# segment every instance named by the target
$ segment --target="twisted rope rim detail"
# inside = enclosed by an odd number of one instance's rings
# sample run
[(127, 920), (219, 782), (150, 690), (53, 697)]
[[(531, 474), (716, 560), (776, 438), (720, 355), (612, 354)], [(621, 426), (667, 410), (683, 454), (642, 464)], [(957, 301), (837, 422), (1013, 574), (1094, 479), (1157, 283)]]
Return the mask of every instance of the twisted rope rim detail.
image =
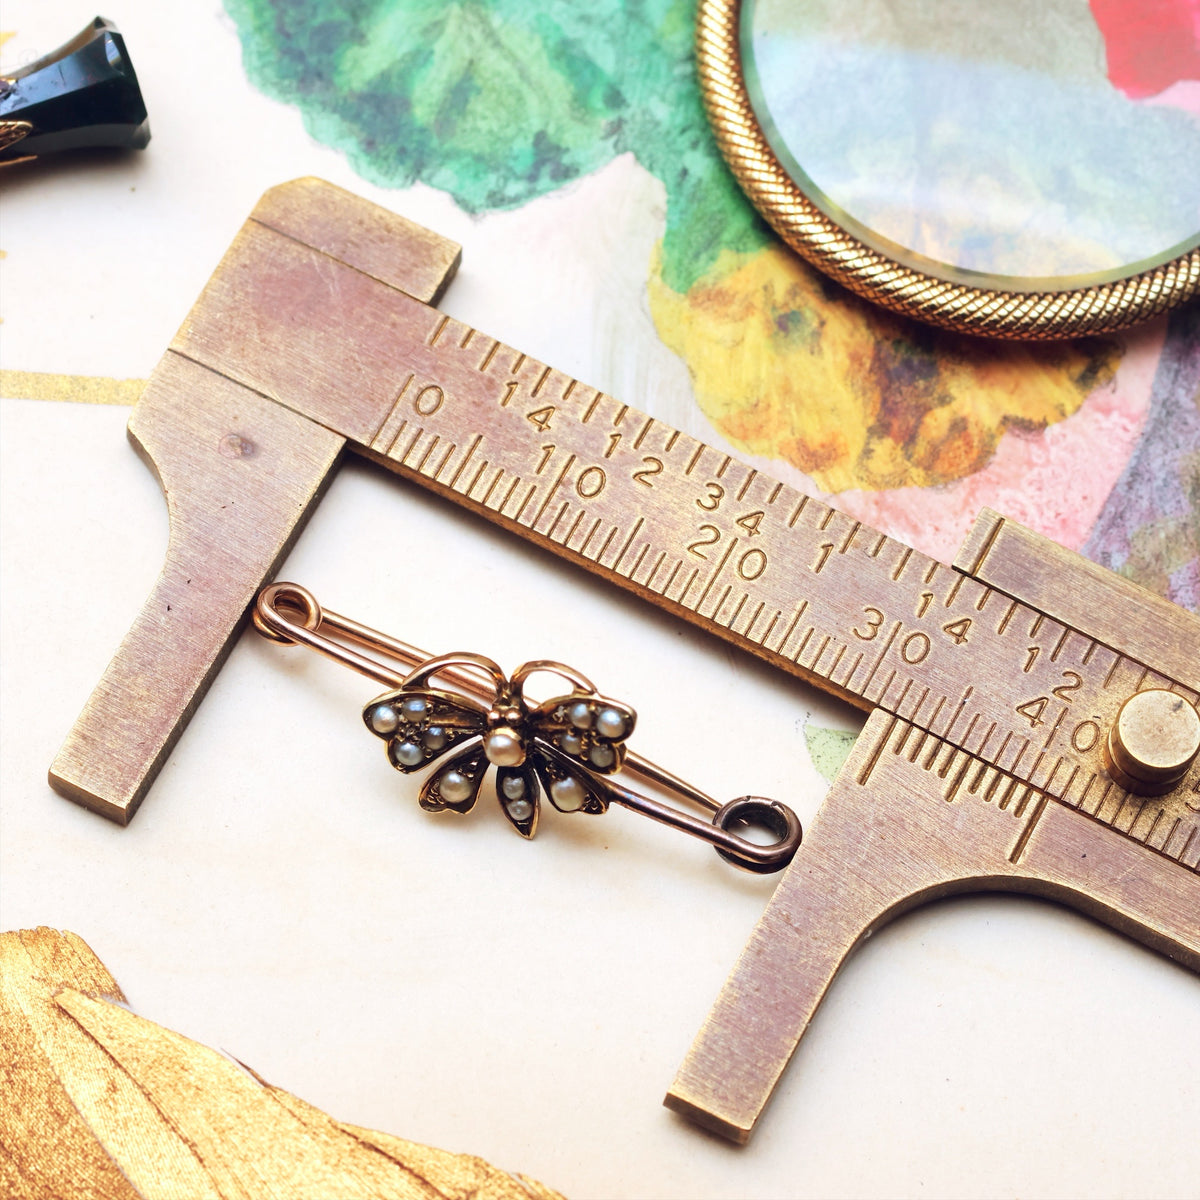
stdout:
[(696, 42), (697, 73), (707, 114), (724, 159), (752, 203), (787, 244), (818, 269), (861, 296), (891, 310), (960, 333), (1010, 339), (1049, 340), (1116, 331), (1146, 321), (1200, 295), (1200, 247), (1156, 268), (1110, 283), (1053, 291), (1018, 292), (974, 287), (941, 279), (904, 265), (871, 248), (838, 225), (811, 202), (789, 176), (770, 147), (752, 109), (742, 73), (738, 35), (742, 0), (699, 0)]

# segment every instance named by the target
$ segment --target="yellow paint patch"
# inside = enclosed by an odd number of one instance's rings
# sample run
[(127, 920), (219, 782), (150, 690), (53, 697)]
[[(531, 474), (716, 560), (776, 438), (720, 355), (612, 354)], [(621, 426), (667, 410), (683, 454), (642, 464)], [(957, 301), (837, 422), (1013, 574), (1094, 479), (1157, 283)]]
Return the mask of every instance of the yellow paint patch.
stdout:
[(131, 406), (136, 402), (148, 382), (143, 379), (115, 379), (107, 377), (58, 374), (2, 369), (0, 373), (0, 398), (70, 401), (82, 403)]
[(1091, 339), (1066, 343), (1022, 344), (963, 338), (893, 316), (832, 284), (785, 249), (772, 247), (750, 254), (723, 253), (712, 271), (682, 295), (666, 287), (656, 258), (649, 284), (650, 307), (661, 339), (688, 364), (700, 408), (728, 440), (750, 454), (789, 461), (830, 492), (943, 484), (970, 475), (987, 463), (1006, 429), (1038, 430), (1072, 415), (1090, 393), (1113, 378), (1123, 349), (1115, 340)]
[(16, 31), (0, 31), (0, 47), (1, 47), (14, 37), (16, 36)]

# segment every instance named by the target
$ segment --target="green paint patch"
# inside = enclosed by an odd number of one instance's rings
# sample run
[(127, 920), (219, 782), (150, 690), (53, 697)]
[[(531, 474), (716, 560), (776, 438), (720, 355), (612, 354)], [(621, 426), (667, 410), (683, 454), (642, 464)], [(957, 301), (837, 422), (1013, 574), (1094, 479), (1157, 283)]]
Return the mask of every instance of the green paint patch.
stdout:
[(630, 152), (667, 187), (668, 207), (662, 255), (662, 279), (676, 292), (684, 292), (711, 268), (723, 250), (750, 251), (767, 244), (770, 236), (726, 169), (709, 131), (693, 69), (694, 6), (689, 0), (594, 0), (586, 5), (573, 0), (448, 0), (225, 0), (241, 36), (246, 73), (264, 92), (300, 107), (311, 135), (344, 151), (361, 175), (384, 186), (407, 186), (419, 181), (447, 192), (469, 212), (517, 207)]
[(818, 726), (808, 723), (804, 728), (806, 743), (813, 765), (825, 780), (831, 783), (846, 760), (857, 738), (856, 732)]

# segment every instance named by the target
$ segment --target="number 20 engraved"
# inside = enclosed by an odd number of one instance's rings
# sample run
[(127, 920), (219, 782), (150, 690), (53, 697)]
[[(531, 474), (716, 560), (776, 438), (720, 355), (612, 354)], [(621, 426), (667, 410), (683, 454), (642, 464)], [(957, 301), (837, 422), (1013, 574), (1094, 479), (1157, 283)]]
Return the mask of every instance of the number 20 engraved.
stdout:
[[(750, 549), (741, 555), (736, 564), (736, 571), (741, 578), (747, 581), (754, 581), (762, 575), (768, 564), (768, 558), (764, 551), (757, 549)], [(687, 551), (697, 557), (707, 560), (708, 556), (702, 549), (718, 542), (722, 536), (718, 527), (707, 523), (700, 526), (702, 536), (687, 545)]]

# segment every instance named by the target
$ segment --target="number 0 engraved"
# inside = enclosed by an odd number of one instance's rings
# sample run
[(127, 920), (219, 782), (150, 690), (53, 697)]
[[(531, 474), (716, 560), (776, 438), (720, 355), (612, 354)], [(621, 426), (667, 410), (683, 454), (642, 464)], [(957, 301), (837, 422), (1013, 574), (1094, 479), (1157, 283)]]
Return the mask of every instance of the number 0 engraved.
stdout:
[(909, 635), (901, 645), (901, 656), (906, 663), (913, 665), (921, 663), (929, 655), (931, 644), (929, 637), (922, 632), (918, 631)]
[(435, 384), (429, 384), (422, 388), (415, 396), (413, 402), (413, 408), (420, 415), (424, 417), (432, 416), (442, 407), (445, 398), (442, 388)]
[(744, 580), (753, 581), (762, 575), (767, 565), (767, 555), (761, 550), (753, 549), (746, 552), (739, 561), (737, 568), (738, 573)]
[(576, 482), (576, 490), (579, 496), (585, 499), (593, 498), (602, 492), (608, 479), (602, 468), (595, 466), (590, 466), (581, 472)]

